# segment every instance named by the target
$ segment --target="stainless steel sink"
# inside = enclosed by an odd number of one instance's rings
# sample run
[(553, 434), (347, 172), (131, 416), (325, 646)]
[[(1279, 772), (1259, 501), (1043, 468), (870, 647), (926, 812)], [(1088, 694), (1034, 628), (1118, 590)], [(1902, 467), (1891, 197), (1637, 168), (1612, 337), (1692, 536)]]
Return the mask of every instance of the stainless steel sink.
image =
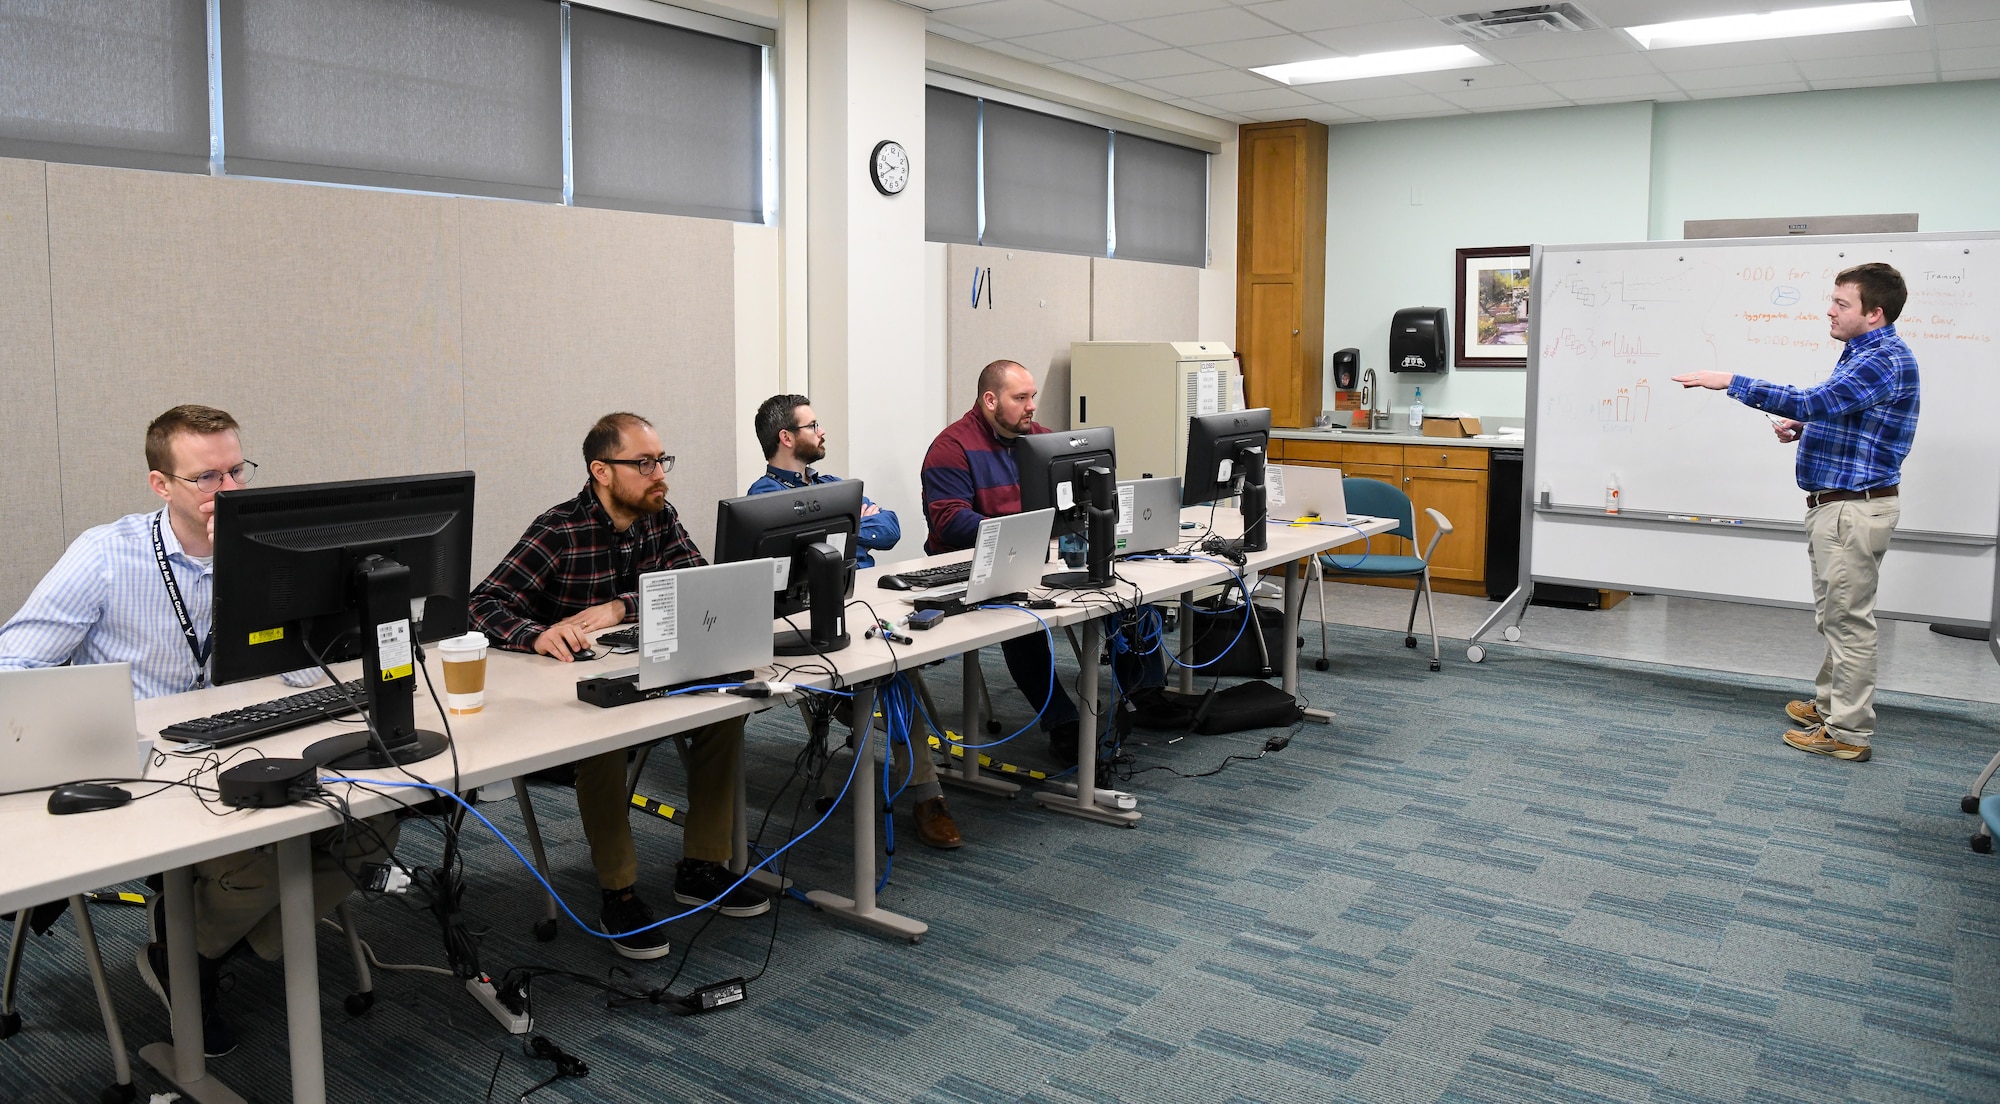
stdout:
[(1380, 436), (1397, 435), (1407, 433), (1407, 430), (1392, 428), (1356, 428), (1334, 427), (1330, 431), (1337, 435)]

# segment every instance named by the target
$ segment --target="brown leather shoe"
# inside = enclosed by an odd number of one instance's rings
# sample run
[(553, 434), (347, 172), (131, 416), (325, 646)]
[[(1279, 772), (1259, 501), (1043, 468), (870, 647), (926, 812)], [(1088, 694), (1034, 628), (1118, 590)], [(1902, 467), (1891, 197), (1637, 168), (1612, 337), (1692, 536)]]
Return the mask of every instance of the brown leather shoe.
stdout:
[(948, 810), (943, 797), (939, 796), (917, 803), (914, 807), (913, 813), (917, 835), (920, 841), (929, 847), (941, 849), (955, 849), (962, 846), (963, 841), (958, 828)]

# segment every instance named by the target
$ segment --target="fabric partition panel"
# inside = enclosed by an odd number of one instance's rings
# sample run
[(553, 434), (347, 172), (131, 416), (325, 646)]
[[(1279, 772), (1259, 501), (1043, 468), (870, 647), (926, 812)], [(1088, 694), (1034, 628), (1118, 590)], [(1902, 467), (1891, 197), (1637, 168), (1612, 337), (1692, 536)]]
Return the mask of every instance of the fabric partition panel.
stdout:
[[(45, 166), (39, 161), (0, 160), (0, 257), (7, 261), (0, 265), (0, 463), (16, 477), (0, 482), (0, 514), (7, 518), (10, 554), (0, 569), (0, 619), (12, 614), (64, 548), (62, 499), (57, 492), (58, 433), (55, 420), (56, 386), (48, 272), (48, 237)], [(142, 469), (137, 438), (115, 454), (129, 459), (128, 467)]]
[(1099, 258), (1091, 258), (1091, 341), (1200, 341), (1198, 314), (1199, 269), (1184, 266)]
[[(961, 416), (975, 402), (977, 376), (986, 363), (1003, 358), (1020, 362), (1034, 374), (1041, 388), (1036, 419), (1053, 428), (1068, 428), (1070, 344), (1090, 339), (1091, 259), (1085, 257), (989, 247), (953, 245), (947, 247), (947, 421)], [(980, 297), (976, 307), (971, 303), (975, 279), (979, 281)]]

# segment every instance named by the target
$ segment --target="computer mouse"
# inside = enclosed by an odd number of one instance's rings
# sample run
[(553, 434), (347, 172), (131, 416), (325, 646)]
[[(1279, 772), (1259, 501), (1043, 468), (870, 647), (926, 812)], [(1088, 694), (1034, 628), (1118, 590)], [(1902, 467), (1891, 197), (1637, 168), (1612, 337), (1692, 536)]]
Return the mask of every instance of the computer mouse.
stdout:
[(85, 812), (122, 806), (132, 800), (132, 793), (118, 786), (96, 783), (79, 782), (62, 785), (51, 791), (47, 805), (48, 812), (57, 815)]
[(909, 581), (899, 575), (887, 574), (878, 578), (878, 588), (896, 591), (906, 591), (912, 589)]
[(573, 661), (588, 661), (598, 659), (598, 653), (591, 648), (574, 649), (571, 653)]

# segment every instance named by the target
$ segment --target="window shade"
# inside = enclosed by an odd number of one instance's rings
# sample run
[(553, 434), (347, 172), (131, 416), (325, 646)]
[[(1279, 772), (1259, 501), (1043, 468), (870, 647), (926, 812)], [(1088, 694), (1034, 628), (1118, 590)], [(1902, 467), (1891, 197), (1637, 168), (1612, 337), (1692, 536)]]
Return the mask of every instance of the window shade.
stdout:
[(231, 173), (543, 200), (560, 199), (562, 179), (560, 20), (556, 4), (543, 0), (223, 0), (220, 42), (223, 70), (226, 169)]
[(572, 131), (575, 203), (746, 221), (763, 220), (763, 50), (759, 46), (582, 8), (571, 8)]
[(925, 168), (924, 193), (926, 208), (926, 239), (935, 242), (975, 244), (979, 241), (978, 206), (978, 172), (979, 100), (936, 88), (926, 88)]
[(988, 101), (984, 102), (984, 244), (1099, 256), (1107, 255), (1107, 228), (1109, 132), (1104, 129)]
[(1120, 133), (1115, 140), (1114, 166), (1116, 257), (1201, 267), (1207, 263), (1207, 188), (1208, 158), (1205, 153)]
[(0, 156), (165, 170), (206, 171), (209, 145), (205, 4), (195, 0), (0, 0)]

